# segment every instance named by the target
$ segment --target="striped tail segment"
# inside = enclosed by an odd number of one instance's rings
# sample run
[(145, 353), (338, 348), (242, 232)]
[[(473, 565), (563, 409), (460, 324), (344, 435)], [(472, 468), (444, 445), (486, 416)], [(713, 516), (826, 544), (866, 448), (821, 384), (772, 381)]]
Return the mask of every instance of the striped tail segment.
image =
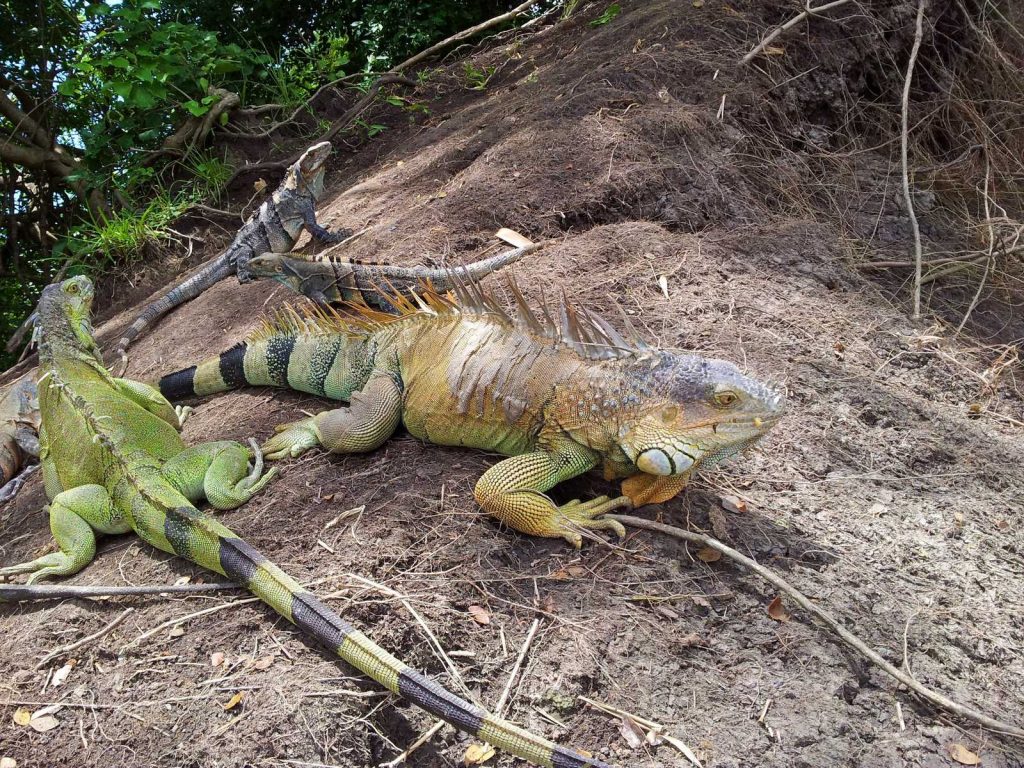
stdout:
[(129, 345), (152, 323), (176, 307), (198, 296), (215, 283), (233, 273), (235, 269), (231, 249), (229, 249), (205, 266), (202, 270), (173, 288), (154, 301), (148, 304), (119, 339), (116, 349), (117, 354), (123, 359)]
[(346, 622), (261, 553), (214, 519), (201, 516), (190, 508), (184, 507), (166, 512), (165, 537), (176, 553), (200, 565), (223, 574), (246, 588), (324, 647), (390, 690), (457, 728), (535, 764), (552, 768), (612, 768), (608, 764), (560, 746), (495, 716), (457, 696), (433, 680), (406, 665)]
[(314, 320), (302, 317), (286, 307), (262, 329), (228, 350), (197, 365), (168, 374), (160, 379), (159, 388), (165, 398), (174, 401), (236, 389), (247, 385), (285, 387), (315, 395), (344, 400), (364, 384), (372, 369), (372, 354), (367, 345), (367, 334), (344, 328), (341, 318), (320, 318), (340, 324), (335, 328), (317, 328)]

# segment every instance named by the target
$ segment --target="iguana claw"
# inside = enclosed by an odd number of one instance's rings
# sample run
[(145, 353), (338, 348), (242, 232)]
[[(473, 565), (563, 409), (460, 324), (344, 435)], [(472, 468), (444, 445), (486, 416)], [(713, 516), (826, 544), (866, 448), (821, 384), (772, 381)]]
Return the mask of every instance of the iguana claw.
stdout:
[(275, 429), (276, 434), (264, 443), (262, 449), (267, 459), (276, 460), (288, 457), (298, 457), (308, 450), (320, 445), (320, 439), (312, 418), (308, 418), (287, 424), (278, 425)]
[(174, 407), (175, 413), (178, 415), (179, 429), (183, 428), (186, 420), (193, 411), (194, 409), (189, 406), (183, 406), (179, 405)]
[(626, 531), (623, 525), (616, 520), (600, 519), (600, 516), (617, 509), (632, 509), (633, 503), (626, 495), (611, 499), (607, 496), (601, 496), (587, 502), (573, 500), (558, 507), (558, 518), (555, 522), (561, 530), (563, 537), (578, 550), (582, 545), (582, 535), (575, 528), (594, 530), (612, 530), (620, 540), (625, 537)]

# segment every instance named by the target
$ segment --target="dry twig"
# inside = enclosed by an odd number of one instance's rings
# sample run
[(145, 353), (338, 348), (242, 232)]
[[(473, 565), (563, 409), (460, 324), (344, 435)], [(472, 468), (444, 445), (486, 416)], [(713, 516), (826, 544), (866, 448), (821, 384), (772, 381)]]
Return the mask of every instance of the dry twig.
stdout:
[(913, 47), (909, 58), (902, 97), (901, 118), (901, 162), (903, 193), (914, 236), (915, 260), (915, 270), (913, 286), (913, 318), (919, 318), (920, 314), (923, 254), (920, 231), (913, 203), (909, 180), (908, 161), (908, 149), (909, 131), (908, 124), (909, 96), (914, 68), (923, 37), (923, 21), (927, 0), (919, 0)]
[(94, 586), (58, 585), (30, 585), (10, 584), (0, 585), (0, 602), (30, 601), (55, 599), (88, 598), (166, 594), (196, 593), (214, 591), (243, 589), (234, 583), (212, 583), (206, 584), (161, 585), (145, 586), (123, 586), (119, 587), (99, 585)]
[(709, 547), (749, 569), (785, 593), (798, 604), (825, 624), (847, 645), (862, 655), (884, 672), (939, 708), (973, 721), (985, 727), (1024, 740), (1024, 729), (995, 719), (945, 696), (926, 687), (902, 670), (890, 663), (842, 625), (828, 612), (814, 604), (798, 590), (772, 571), (734, 549), (711, 537), (672, 526), (633, 516), (612, 514), (607, 516), (625, 525), (662, 533), (704, 547)]
[(57, 648), (48, 653), (36, 666), (37, 670), (42, 668), (48, 664), (53, 659), (76, 650), (105, 635), (118, 626), (128, 615), (134, 611), (134, 608), (129, 607), (114, 619), (102, 628), (96, 632), (71, 644)]
[(846, 4), (850, 0), (834, 0), (818, 7), (811, 7), (810, 0), (806, 1), (804, 10), (782, 25), (776, 28), (771, 32), (756, 46), (741, 59), (740, 64), (743, 65), (747, 64), (763, 51), (773, 41), (781, 35), (807, 18)]

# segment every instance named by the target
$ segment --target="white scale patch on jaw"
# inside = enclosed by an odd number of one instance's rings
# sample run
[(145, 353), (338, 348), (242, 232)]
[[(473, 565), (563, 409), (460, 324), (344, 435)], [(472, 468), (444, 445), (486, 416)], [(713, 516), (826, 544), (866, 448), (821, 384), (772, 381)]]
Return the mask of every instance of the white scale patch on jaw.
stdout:
[(671, 454), (663, 448), (651, 448), (642, 452), (636, 460), (636, 465), (642, 472), (653, 475), (664, 476), (683, 473), (694, 465), (694, 461), (689, 455), (677, 450), (672, 450)]

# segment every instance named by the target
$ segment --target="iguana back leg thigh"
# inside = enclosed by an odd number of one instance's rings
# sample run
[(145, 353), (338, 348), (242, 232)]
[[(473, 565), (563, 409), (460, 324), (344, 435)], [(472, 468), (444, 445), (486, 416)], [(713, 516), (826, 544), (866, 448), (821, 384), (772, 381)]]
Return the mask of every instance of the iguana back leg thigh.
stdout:
[(381, 445), (393, 434), (401, 419), (402, 405), (402, 392), (394, 377), (386, 372), (378, 371), (373, 373), (361, 391), (352, 394), (349, 406), (319, 413), (313, 417), (277, 427), (277, 434), (264, 444), (263, 449), (269, 459), (298, 456), (307, 450), (318, 445), (336, 453), (355, 453), (373, 450)]
[(519, 531), (533, 536), (562, 537), (578, 549), (582, 544), (581, 529), (602, 529), (614, 531), (621, 539), (626, 533), (618, 521), (594, 519), (617, 508), (631, 508), (630, 500), (623, 496), (613, 499), (604, 496), (585, 502), (575, 500), (558, 507), (544, 492), (559, 483), (583, 473), (597, 464), (599, 456), (588, 448), (574, 443), (569, 443), (551, 452), (540, 451), (508, 458), (491, 467), (477, 482), (473, 493), (478, 503), (502, 522)]
[(96, 531), (107, 533), (122, 533), (132, 530), (114, 506), (105, 488), (99, 485), (87, 484), (58, 494), (49, 506), (50, 524), (52, 534), (61, 551), (48, 554), (31, 561), (0, 569), (0, 577), (30, 572), (28, 584), (49, 576), (62, 576), (76, 573), (93, 560), (96, 550)]
[[(263, 475), (263, 454), (254, 442), (252, 451), (239, 443), (232, 441), (220, 441), (197, 445), (181, 452), (164, 464), (162, 474), (171, 485), (194, 504), (200, 502), (205, 498), (215, 508), (223, 510), (233, 509), (246, 502), (266, 485), (277, 473), (276, 467)], [(250, 459), (253, 463), (250, 471)]]

